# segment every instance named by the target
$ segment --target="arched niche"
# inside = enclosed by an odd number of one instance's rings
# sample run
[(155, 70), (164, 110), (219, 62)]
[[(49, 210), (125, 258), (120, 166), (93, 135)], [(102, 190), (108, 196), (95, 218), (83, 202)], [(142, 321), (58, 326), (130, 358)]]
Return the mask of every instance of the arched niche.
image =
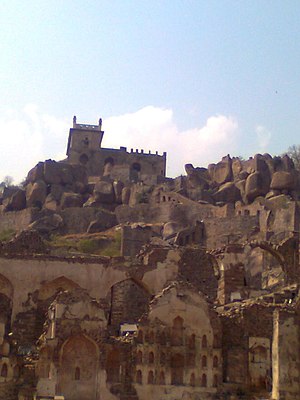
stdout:
[(132, 278), (127, 279), (117, 283), (112, 286), (110, 292), (110, 309), (109, 324), (115, 333), (119, 333), (119, 328), (122, 323), (137, 323), (141, 316), (147, 311), (149, 302), (152, 296), (146, 286), (141, 282)]
[(171, 384), (174, 385), (183, 385), (184, 369), (184, 357), (182, 354), (176, 353), (171, 356)]
[(119, 382), (120, 378), (120, 377), (121, 355), (119, 349), (112, 349), (107, 353), (106, 366), (107, 382)]
[(275, 286), (284, 279), (285, 276), (283, 268), (283, 257), (271, 247), (266, 244), (256, 243), (258, 244), (245, 246), (245, 259), (244, 263), (245, 267), (245, 282), (247, 286), (257, 289), (267, 289)]
[(41, 284), (38, 295), (38, 300), (43, 301), (53, 297), (61, 291), (71, 291), (76, 288), (80, 287), (78, 284), (64, 276), (60, 276), (60, 277), (54, 279), (54, 280)]
[(80, 155), (79, 160), (80, 164), (85, 165), (88, 163), (89, 159), (89, 157), (84, 153)]
[(99, 349), (95, 342), (90, 338), (84, 335), (77, 335), (69, 338), (62, 346), (60, 354), (60, 367), (58, 373), (59, 391), (63, 393), (66, 399), (79, 400), (85, 399), (96, 400), (97, 396), (96, 377), (97, 377), (99, 360)]

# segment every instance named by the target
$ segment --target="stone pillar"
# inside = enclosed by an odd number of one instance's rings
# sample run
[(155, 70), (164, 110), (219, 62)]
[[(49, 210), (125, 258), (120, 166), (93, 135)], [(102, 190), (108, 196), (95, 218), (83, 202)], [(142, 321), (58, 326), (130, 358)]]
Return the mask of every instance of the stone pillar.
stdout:
[(295, 400), (299, 395), (300, 386), (299, 383), (300, 374), (299, 373), (300, 359), (299, 350), (300, 352), (299, 339), (299, 326), (296, 315), (294, 313), (281, 310), (275, 310), (273, 320), (273, 333), (272, 356), (272, 370), (273, 374), (272, 395), (272, 400)]

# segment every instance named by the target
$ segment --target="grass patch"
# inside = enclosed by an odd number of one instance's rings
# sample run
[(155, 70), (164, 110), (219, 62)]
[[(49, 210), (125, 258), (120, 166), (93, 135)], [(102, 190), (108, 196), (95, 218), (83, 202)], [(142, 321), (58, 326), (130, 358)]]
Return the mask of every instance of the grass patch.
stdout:
[(48, 243), (52, 247), (54, 251), (58, 251), (61, 255), (62, 253), (69, 254), (79, 253), (90, 254), (113, 257), (120, 255), (121, 243), (121, 230), (113, 230), (111, 229), (105, 232), (90, 234), (78, 234), (63, 236), (53, 235)]
[(121, 233), (120, 231), (116, 231), (113, 239), (110, 243), (97, 253), (103, 256), (108, 256), (113, 257), (120, 256), (121, 244)]
[(82, 239), (78, 242), (77, 247), (77, 248), (80, 252), (90, 254), (95, 254), (97, 251), (99, 246), (97, 242), (95, 240), (91, 239)]
[(0, 232), (0, 241), (2, 242), (6, 242), (10, 240), (15, 236), (16, 232), (15, 230), (11, 229), (6, 229)]

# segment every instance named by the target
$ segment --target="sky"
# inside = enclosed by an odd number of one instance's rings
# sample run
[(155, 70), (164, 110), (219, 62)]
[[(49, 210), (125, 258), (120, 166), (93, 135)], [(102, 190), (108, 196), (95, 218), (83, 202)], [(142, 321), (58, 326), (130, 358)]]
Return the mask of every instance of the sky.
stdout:
[(300, 108), (300, 5), (298, 0), (115, 0), (0, 0), (0, 130), (1, 138), (0, 181), (7, 175), (12, 176), (16, 183), (24, 178), (29, 170), (39, 161), (50, 159), (64, 160), (69, 129), (76, 114), (78, 123), (96, 124), (102, 116), (104, 132), (103, 147), (124, 147), (162, 152), (167, 150), (167, 175), (173, 177), (184, 173), (184, 163), (191, 163), (196, 167), (219, 161), (225, 155), (249, 157), (257, 153), (281, 154), (294, 144), (299, 144)]

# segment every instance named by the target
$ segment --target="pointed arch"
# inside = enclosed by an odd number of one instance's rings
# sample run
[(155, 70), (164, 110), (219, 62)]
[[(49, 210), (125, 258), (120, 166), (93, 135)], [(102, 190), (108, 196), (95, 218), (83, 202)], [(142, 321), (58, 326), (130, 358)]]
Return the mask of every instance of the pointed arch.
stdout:
[(83, 398), (87, 398), (90, 400), (96, 400), (96, 378), (98, 373), (99, 363), (99, 347), (89, 336), (82, 334), (69, 337), (63, 344), (60, 350), (60, 365), (58, 379), (59, 390), (64, 393), (65, 397), (74, 400), (80, 400)]
[(65, 290), (71, 291), (75, 289), (81, 287), (77, 283), (70, 279), (64, 276), (59, 276), (61, 277), (58, 277), (53, 280), (41, 284), (38, 295), (38, 300), (43, 301), (44, 301), (52, 297), (61, 291), (67, 291)]

